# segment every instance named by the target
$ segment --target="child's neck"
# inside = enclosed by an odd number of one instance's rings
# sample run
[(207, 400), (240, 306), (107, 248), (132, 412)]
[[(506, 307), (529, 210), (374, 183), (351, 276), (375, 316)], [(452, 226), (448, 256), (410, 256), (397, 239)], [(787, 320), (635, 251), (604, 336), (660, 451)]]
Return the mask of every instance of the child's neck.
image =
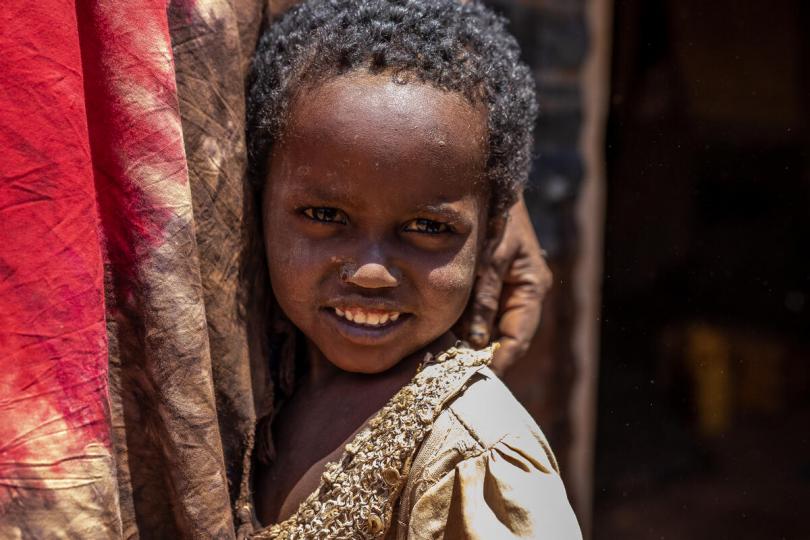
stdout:
[(303, 383), (312, 389), (338, 383), (343, 383), (351, 381), (362, 382), (374, 379), (399, 379), (405, 376), (409, 379), (415, 374), (418, 367), (427, 354), (436, 355), (450, 348), (457, 342), (457, 338), (452, 332), (448, 331), (428, 345), (407, 356), (390, 369), (377, 373), (356, 373), (343, 370), (334, 365), (315, 345), (307, 340), (307, 357), (308, 367), (305, 379)]

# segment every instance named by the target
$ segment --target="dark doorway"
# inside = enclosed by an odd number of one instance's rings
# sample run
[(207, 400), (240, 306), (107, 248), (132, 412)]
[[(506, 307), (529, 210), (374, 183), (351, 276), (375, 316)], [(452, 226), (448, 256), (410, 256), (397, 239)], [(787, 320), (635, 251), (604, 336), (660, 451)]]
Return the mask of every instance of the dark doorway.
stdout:
[(810, 40), (810, 7), (801, 1), (749, 2), (686, 0), (616, 0), (611, 100), (607, 144), (607, 204), (602, 341), (599, 394), (594, 539), (810, 539), (810, 523), (804, 513), (810, 496), (810, 302)]

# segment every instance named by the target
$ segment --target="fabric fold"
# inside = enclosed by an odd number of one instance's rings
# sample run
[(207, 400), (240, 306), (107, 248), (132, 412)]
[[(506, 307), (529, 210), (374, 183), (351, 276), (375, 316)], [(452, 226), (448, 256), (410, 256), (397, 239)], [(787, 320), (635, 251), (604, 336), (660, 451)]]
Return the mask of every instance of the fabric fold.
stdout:
[(79, 35), (75, 10), (71, 2), (44, 0), (35, 4), (10, 2), (0, 12), (0, 75), (0, 292), (0, 538), (45, 538), (54, 534), (91, 539), (120, 537), (121, 529), (109, 417), (102, 252), (95, 196)]

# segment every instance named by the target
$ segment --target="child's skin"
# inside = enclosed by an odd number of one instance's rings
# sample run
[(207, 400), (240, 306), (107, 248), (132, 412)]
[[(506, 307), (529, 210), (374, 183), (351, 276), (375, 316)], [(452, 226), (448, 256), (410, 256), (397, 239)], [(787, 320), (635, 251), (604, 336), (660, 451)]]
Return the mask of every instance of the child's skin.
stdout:
[(269, 265), (274, 294), (287, 316), (306, 335), (309, 370), (274, 421), (273, 430), (278, 459), (256, 474), (257, 517), (264, 523), (279, 522), (281, 505), (297, 481), (314, 464), (333, 451), (412, 378), (426, 352), (437, 353), (453, 345), (456, 339), (450, 331), (467, 305), (482, 253), (487, 252), (488, 192), (485, 176), (487, 137), (486, 111), (458, 95), (414, 81), (404, 84), (394, 83), (390, 75), (357, 72), (336, 78), (299, 92), (291, 105), (285, 131), (272, 151), (263, 207)]

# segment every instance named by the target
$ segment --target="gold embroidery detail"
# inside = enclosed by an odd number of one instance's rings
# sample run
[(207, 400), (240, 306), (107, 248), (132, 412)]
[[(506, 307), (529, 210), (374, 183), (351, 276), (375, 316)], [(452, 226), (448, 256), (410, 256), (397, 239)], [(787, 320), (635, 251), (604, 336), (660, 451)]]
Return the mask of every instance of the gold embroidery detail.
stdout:
[(383, 530), (383, 524), (382, 519), (378, 516), (374, 514), (370, 514), (368, 518), (368, 530), (370, 534), (375, 535)]
[(388, 467), (382, 471), (382, 477), (385, 483), (391, 486), (396, 485), (400, 479), (400, 475), (398, 470), (392, 467)]
[(285, 521), (254, 533), (250, 538), (280, 540), (368, 540), (383, 537), (391, 521), (394, 505), (405, 482), (414, 452), (430, 430), (449, 392), (460, 384), (469, 373), (469, 368), (490, 364), (494, 347), (478, 351), (453, 347), (422, 366), (412, 381), (400, 390), (354, 439), (345, 447), (345, 451), (339, 459), (326, 465), (319, 488), (303, 501), (294, 515)]

